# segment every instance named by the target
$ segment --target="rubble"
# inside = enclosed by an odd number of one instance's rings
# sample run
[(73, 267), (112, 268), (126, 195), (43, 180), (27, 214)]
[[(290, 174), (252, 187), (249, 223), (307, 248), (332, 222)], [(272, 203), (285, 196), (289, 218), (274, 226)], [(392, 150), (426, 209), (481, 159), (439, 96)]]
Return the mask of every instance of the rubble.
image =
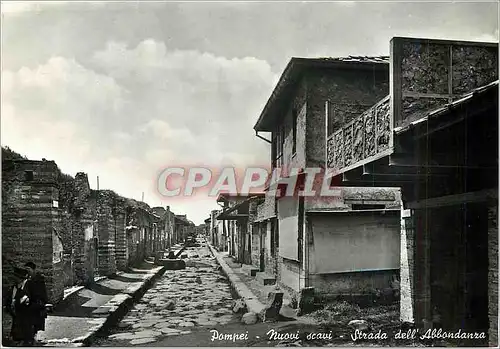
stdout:
[(244, 314), (241, 321), (245, 324), (248, 325), (256, 324), (258, 321), (258, 317), (256, 313), (252, 312), (247, 312), (249, 313)]

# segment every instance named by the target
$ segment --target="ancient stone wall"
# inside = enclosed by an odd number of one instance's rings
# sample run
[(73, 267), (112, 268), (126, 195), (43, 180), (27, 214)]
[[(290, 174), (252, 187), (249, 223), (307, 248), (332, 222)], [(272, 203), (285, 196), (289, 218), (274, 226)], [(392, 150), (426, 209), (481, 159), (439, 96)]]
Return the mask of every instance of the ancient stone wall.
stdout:
[[(12, 284), (13, 266), (22, 266), (29, 261), (33, 261), (47, 278), (47, 287), (51, 301), (56, 302), (62, 298), (64, 284), (61, 265), (62, 245), (59, 256), (54, 256), (53, 240), (56, 229), (61, 226), (58, 204), (59, 197), (58, 182), (59, 170), (53, 161), (5, 160), (2, 164), (2, 271), (2, 279), (4, 287)], [(55, 263), (60, 263), (56, 267)]]

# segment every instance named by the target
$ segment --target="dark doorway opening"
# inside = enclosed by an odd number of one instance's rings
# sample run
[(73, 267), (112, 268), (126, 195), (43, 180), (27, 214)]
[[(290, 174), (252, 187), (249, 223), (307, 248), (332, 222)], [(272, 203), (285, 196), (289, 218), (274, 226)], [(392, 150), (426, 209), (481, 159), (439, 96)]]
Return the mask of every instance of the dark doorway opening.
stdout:
[(488, 333), (488, 234), (488, 223), (487, 208), (485, 204), (475, 203), (428, 209), (426, 227), (429, 231), (431, 243), (431, 258), (430, 262), (431, 310), (434, 326), (450, 331), (462, 330)]

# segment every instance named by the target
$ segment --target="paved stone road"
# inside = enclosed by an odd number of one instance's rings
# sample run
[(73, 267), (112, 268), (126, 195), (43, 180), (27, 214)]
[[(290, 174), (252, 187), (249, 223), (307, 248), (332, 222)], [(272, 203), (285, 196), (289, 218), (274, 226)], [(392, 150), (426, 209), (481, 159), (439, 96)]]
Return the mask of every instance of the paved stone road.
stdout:
[(145, 295), (109, 335), (106, 339), (100, 339), (93, 345), (100, 346), (123, 346), (152, 344), (161, 340), (168, 336), (180, 336), (187, 335), (195, 331), (202, 331), (208, 334), (211, 329), (223, 325), (240, 323), (240, 316), (233, 314), (231, 309), (233, 299), (227, 279), (217, 270), (218, 264), (212, 256), (204, 243), (200, 247), (190, 248), (186, 251), (188, 255), (186, 270), (167, 271)]

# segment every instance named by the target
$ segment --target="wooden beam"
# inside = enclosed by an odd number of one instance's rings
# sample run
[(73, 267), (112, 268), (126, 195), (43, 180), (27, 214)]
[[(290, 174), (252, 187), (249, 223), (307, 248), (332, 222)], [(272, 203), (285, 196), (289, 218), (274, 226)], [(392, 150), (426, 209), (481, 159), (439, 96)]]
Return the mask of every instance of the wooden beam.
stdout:
[(415, 157), (410, 154), (398, 153), (400, 154), (391, 154), (389, 157), (389, 166), (396, 168), (401, 167), (429, 168), (433, 168), (454, 169), (458, 168), (469, 169), (495, 169), (498, 167), (492, 166), (485, 166), (471, 163), (465, 164), (461, 161), (456, 161), (451, 154), (438, 154), (434, 153), (430, 154), (431, 158), (432, 159), (428, 159), (433, 163), (423, 163), (418, 161)]
[(470, 192), (458, 194), (426, 199), (415, 202), (408, 203), (408, 208), (412, 209), (416, 209), (437, 207), (441, 207), (457, 205), (467, 203), (481, 202), (490, 201), (497, 201), (498, 197), (498, 188), (496, 189), (490, 189), (474, 192)]
[[(430, 176), (428, 175), (404, 174), (364, 174), (361, 179), (363, 182), (364, 180), (376, 183), (395, 183), (412, 182), (416, 182), (420, 181), (425, 180)], [(395, 184), (391, 186), (400, 186)]]
[(393, 152), (393, 151), (392, 147), (381, 152), (367, 158), (354, 163), (350, 165), (343, 168), (337, 169), (337, 174), (339, 175), (353, 170), (360, 169), (363, 165), (383, 158), (386, 157)]
[(380, 176), (389, 175), (395, 176), (399, 175), (403, 177), (408, 176), (423, 177), (436, 176), (448, 176), (450, 173), (450, 169), (448, 168), (421, 167), (399, 166), (393, 166), (377, 164), (373, 163), (374, 164), (367, 164), (363, 166), (363, 175), (382, 175)]
[(236, 220), (241, 219), (248, 218), (248, 214), (234, 214), (230, 215), (223, 215), (216, 218), (218, 220)]
[(351, 181), (359, 179), (363, 174), (363, 166), (360, 166), (345, 172), (343, 173), (342, 174), (342, 181)]

